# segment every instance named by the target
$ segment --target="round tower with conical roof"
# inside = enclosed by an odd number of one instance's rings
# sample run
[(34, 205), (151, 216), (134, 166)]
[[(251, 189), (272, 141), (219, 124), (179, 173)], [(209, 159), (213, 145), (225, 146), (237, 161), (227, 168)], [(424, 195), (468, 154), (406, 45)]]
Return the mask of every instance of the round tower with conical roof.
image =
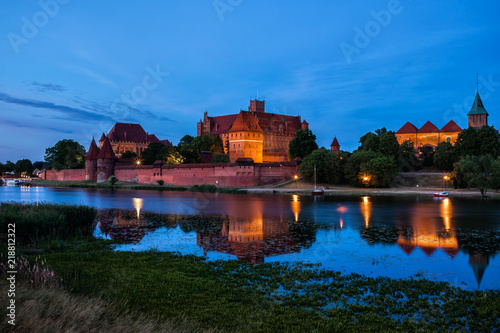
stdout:
[(88, 152), (85, 158), (85, 166), (86, 174), (85, 179), (88, 180), (95, 180), (97, 169), (97, 160), (99, 153), (99, 149), (94, 139), (95, 138), (93, 138)]
[(110, 176), (114, 174), (114, 167), (116, 158), (110, 142), (108, 138), (109, 137), (105, 137), (103, 141), (102, 147), (97, 157), (97, 166), (96, 179), (98, 183), (106, 182)]

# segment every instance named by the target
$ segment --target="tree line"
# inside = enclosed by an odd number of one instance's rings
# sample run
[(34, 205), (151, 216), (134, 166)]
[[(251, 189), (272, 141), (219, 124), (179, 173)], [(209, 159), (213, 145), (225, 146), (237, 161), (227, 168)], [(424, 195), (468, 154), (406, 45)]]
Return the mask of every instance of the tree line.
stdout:
[(450, 177), (455, 188), (473, 187), (479, 189), (484, 196), (487, 189), (500, 189), (500, 133), (492, 126), (484, 126), (479, 129), (469, 128), (460, 133), (454, 145), (447, 142), (441, 142), (435, 148), (427, 145), (415, 149), (414, 144), (410, 139), (399, 144), (394, 132), (383, 128), (365, 134), (359, 139), (360, 146), (353, 152), (342, 151), (334, 153), (326, 149), (319, 149), (315, 141), (317, 137), (309, 130), (299, 130), (295, 138), (289, 143), (289, 160), (299, 157), (303, 160), (300, 169), (301, 176), (312, 182), (315, 164), (317, 171), (317, 181), (330, 184), (349, 184), (353, 186), (380, 187), (391, 187), (399, 172), (407, 172), (423, 170), (450, 173)]

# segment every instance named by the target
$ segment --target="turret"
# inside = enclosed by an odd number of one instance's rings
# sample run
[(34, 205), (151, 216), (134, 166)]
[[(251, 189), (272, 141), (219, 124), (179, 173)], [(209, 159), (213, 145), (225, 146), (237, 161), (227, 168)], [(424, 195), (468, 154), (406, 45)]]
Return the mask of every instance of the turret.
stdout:
[(97, 160), (99, 153), (99, 149), (94, 139), (95, 138), (93, 138), (88, 152), (85, 158), (85, 159), (86, 180), (95, 180), (97, 169)]
[(337, 139), (336, 140), (336, 136), (333, 140), (333, 141), (330, 147), (332, 153), (336, 153), (340, 152), (340, 146)]
[(106, 136), (103, 142), (102, 147), (97, 157), (97, 182), (101, 183), (106, 181), (110, 176), (114, 174), (114, 168), (116, 157), (109, 140)]
[(309, 125), (304, 119), (301, 124), (301, 129), (303, 130), (307, 130), (309, 127)]
[(467, 115), (468, 115), (468, 123), (469, 127), (472, 127), (478, 129), (482, 127), (483, 126), (487, 125), (487, 121), (488, 113), (485, 109), (479, 94), (478, 91), (477, 91), (473, 105), (471, 109)]

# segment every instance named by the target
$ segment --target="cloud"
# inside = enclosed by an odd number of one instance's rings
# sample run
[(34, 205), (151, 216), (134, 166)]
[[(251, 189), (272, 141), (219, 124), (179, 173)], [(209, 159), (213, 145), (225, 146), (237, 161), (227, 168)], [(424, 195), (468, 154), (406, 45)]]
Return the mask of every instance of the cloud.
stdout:
[(34, 87), (36, 91), (44, 92), (51, 91), (62, 92), (67, 90), (64, 86), (56, 84), (50, 83), (41, 83), (34, 81), (32, 82), (25, 82), (25, 83)]
[(0, 120), (0, 124), (12, 127), (19, 128), (24, 128), (35, 129), (40, 130), (40, 129), (44, 130), (48, 130), (66, 134), (72, 134), (73, 132), (68, 130), (64, 130), (64, 129), (40, 125), (39, 124), (35, 125), (32, 124), (15, 121), (9, 120)]
[(110, 117), (103, 115), (64, 105), (59, 105), (51, 102), (29, 99), (18, 98), (14, 97), (0, 91), (0, 101), (13, 104), (56, 111), (60, 112), (66, 116), (58, 118), (60, 119), (78, 121), (93, 121), (112, 120)]

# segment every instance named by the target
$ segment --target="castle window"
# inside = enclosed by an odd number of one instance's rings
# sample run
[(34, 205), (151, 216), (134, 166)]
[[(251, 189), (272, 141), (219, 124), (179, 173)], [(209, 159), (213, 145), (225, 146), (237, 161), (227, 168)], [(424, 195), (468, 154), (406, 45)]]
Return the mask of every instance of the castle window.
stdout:
[(451, 138), (449, 135), (447, 138), (446, 136), (446, 141), (447, 143), (451, 143)]

